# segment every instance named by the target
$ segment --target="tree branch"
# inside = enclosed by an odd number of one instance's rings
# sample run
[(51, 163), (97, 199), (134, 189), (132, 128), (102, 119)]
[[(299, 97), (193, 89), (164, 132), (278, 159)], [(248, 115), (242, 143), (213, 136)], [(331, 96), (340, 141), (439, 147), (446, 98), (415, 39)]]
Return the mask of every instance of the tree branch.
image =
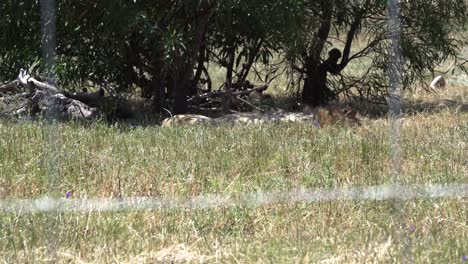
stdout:
[(31, 76), (26, 70), (22, 69), (21, 69), (17, 79), (22, 84), (26, 87), (30, 88), (30, 89), (35, 87), (41, 90), (44, 90), (53, 93), (61, 93), (61, 91), (55, 87), (51, 85), (41, 82), (32, 77)]

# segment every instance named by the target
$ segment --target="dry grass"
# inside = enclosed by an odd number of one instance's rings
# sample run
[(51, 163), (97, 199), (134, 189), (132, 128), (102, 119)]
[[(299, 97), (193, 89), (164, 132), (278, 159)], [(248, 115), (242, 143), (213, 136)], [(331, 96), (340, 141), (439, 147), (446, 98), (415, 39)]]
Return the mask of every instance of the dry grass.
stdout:
[[(362, 127), (325, 127), (321, 129), (311, 124), (288, 124), (251, 127), (187, 127), (183, 128), (137, 127), (122, 125), (60, 123), (52, 125), (41, 122), (0, 120), (0, 199), (41, 197), (45, 194), (60, 197), (71, 191), (71, 198), (135, 196), (189, 196), (214, 193), (235, 194), (260, 190), (288, 190), (296, 187), (367, 186), (389, 183), (391, 170), (389, 156), (390, 127), (386, 118), (375, 119), (365, 116)], [(402, 256), (411, 256), (415, 263), (462, 263), (462, 257), (468, 255), (468, 199), (415, 200), (405, 202), (385, 201), (323, 202), (308, 204), (280, 204), (258, 207), (233, 207), (224, 209), (145, 212), (25, 214), (21, 212), (0, 214), (0, 262), (11, 263), (204, 263), (208, 262), (261, 263), (402, 263)], [(417, 91), (406, 96), (401, 138), (403, 183), (468, 183), (468, 114), (467, 107), (468, 89), (465, 74), (449, 77), (449, 87), (435, 92)], [(222, 82), (225, 74), (219, 69), (211, 68), (215, 85)], [(286, 79), (280, 77), (273, 85), (272, 93), (286, 85)], [(350, 70), (360, 70), (362, 65), (351, 66)]]
[[(64, 196), (65, 192), (72, 192), (72, 198), (123, 196), (189, 196), (212, 193), (231, 194), (263, 190), (287, 190), (297, 187), (366, 186), (390, 183), (389, 140), (388, 120), (365, 118), (362, 127), (326, 127), (321, 129), (314, 126), (293, 124), (250, 127), (200, 127), (172, 128), (66, 124), (49, 125), (39, 122), (22, 122), (0, 121), (0, 198), (30, 198), (45, 195)], [(45, 263), (55, 260), (59, 263), (107, 263), (262, 262), (367, 263), (401, 262), (404, 247), (417, 263), (460, 263), (463, 255), (468, 254), (468, 200), (462, 199), (415, 200), (401, 203), (403, 214), (397, 213), (400, 206), (391, 201), (326, 202), (309, 204), (281, 204), (259, 207), (237, 207), (209, 210), (72, 214), (41, 214), (5, 213), (0, 216), (0, 258), (6, 262)], [(420, 91), (408, 98), (402, 130), (403, 183), (468, 183), (467, 149), (468, 115), (466, 108), (466, 87), (452, 86), (443, 91), (431, 93)], [(450, 100), (451, 105), (439, 106), (445, 100)], [(406, 237), (408, 244), (403, 243), (399, 236)]]

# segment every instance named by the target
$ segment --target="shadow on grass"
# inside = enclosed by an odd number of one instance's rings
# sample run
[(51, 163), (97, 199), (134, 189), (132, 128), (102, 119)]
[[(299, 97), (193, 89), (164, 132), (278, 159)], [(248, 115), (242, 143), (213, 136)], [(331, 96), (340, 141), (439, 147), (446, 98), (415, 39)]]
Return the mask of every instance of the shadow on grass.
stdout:
[[(404, 100), (403, 104), (402, 109), (404, 115), (429, 114), (437, 114), (446, 111), (457, 113), (464, 113), (468, 112), (468, 104), (460, 99), (459, 100), (447, 99), (443, 99), (441, 100)], [(387, 116), (389, 109), (387, 105), (383, 104), (374, 104), (361, 100), (357, 99), (352, 101), (349, 105), (362, 116), (364, 116), (373, 119), (383, 118)]]
[[(159, 126), (164, 118), (170, 116), (169, 112), (161, 114), (153, 113), (147, 102), (127, 100), (129, 101), (119, 103), (118, 106), (112, 105), (113, 110), (105, 109), (108, 112), (97, 119), (81, 121), (64, 118), (58, 119), (58, 122), (65, 123), (72, 123), (79, 126), (88, 127), (93, 124), (98, 123), (102, 123), (121, 128), (124, 130), (135, 127), (144, 127)], [(413, 115), (421, 113), (430, 114), (436, 114), (448, 110), (457, 113), (464, 113), (468, 112), (468, 104), (459, 100), (451, 100), (445, 99), (436, 101), (412, 100), (405, 101), (403, 107), (403, 111), (405, 115)], [(299, 99), (293, 96), (282, 95), (280, 96), (268, 96), (257, 102), (256, 107), (259, 109), (252, 109), (252, 111), (272, 112), (280, 111), (289, 112), (301, 112), (304, 106), (301, 104)], [(349, 102), (343, 102), (343, 106), (348, 106), (354, 110), (361, 116), (373, 119), (384, 118), (388, 113), (388, 106), (383, 104), (378, 104), (370, 103), (358, 98), (354, 98)], [(14, 111), (22, 107), (21, 102), (8, 102), (8, 108), (5, 100), (0, 100), (0, 120), (14, 123), (19, 122), (43, 122), (47, 119), (40, 115), (35, 115), (15, 114)], [(221, 112), (213, 114), (196, 111), (192, 109), (191, 114), (200, 114), (212, 117), (217, 117), (222, 114)]]
[(8, 96), (0, 96), (0, 121), (13, 123), (32, 122), (49, 122), (68, 123), (86, 127), (98, 123), (125, 127), (144, 126), (155, 126), (160, 124), (162, 120), (162, 116), (151, 112), (151, 109), (148, 105), (148, 103), (141, 100), (131, 100), (126, 99), (117, 101), (113, 99), (105, 100), (105, 103), (98, 107), (101, 113), (98, 117), (89, 120), (83, 119), (76, 119), (70, 118), (65, 110), (58, 108), (61, 112), (52, 117), (44, 116), (45, 111), (38, 106), (32, 107), (31, 101), (25, 98)]
[(461, 102), (457, 100), (453, 100), (443, 99), (445, 100), (431, 101), (429, 102), (421, 100), (409, 101), (405, 103), (404, 108), (404, 112), (410, 115), (418, 114), (419, 113), (436, 114), (447, 110), (452, 111), (458, 113), (464, 113), (468, 112), (468, 104), (464, 102)]

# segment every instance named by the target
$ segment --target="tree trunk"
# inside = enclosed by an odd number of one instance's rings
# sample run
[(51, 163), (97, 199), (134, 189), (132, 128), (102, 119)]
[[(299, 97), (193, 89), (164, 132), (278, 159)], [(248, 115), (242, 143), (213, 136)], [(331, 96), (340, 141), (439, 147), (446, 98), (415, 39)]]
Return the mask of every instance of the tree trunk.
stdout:
[(162, 113), (163, 109), (165, 106), (164, 102), (165, 102), (166, 97), (165, 88), (165, 76), (155, 75), (152, 80), (151, 83), (151, 88), (153, 92), (153, 103), (154, 111), (157, 113)]
[(322, 2), (321, 5), (322, 12), (321, 22), (314, 45), (312, 45), (312, 49), (308, 53), (305, 59), (305, 63), (304, 68), (306, 72), (306, 77), (304, 81), (302, 96), (303, 101), (310, 104), (314, 105), (318, 105), (321, 101), (320, 94), (324, 92), (319, 90), (324, 88), (320, 83), (318, 69), (321, 63), (320, 56), (324, 47), (330, 32), (333, 15), (334, 6), (332, 1), (326, 2)]
[(260, 39), (254, 49), (250, 50), (249, 57), (248, 61), (243, 69), (243, 71), (241, 77), (238, 81), (241, 84), (239, 85), (243, 85), (255, 61), (255, 59), (259, 52), (261, 47), (263, 44), (263, 39)]
[(190, 77), (183, 76), (179, 81), (177, 80), (175, 81), (174, 94), (174, 106), (173, 113), (174, 115), (181, 114), (185, 114), (187, 111), (187, 107), (188, 85), (188, 80)]
[(232, 81), (234, 64), (235, 56), (235, 46), (233, 43), (232, 45), (229, 49), (228, 53), (226, 71), (226, 90), (229, 90), (232, 86)]
[(174, 114), (183, 114), (187, 112), (187, 98), (189, 89), (190, 81), (193, 76), (193, 67), (196, 62), (197, 54), (200, 49), (206, 29), (211, 13), (211, 7), (208, 2), (210, 2), (205, 0), (201, 5), (199, 12), (198, 21), (195, 27), (194, 34), (191, 45), (190, 44), (189, 54), (186, 54), (187, 58), (182, 57), (181, 60), (183, 62), (180, 68), (179, 75), (176, 81), (176, 84), (174, 88), (174, 108), (173, 110)]
[(319, 72), (320, 58), (313, 58), (313, 56), (308, 56), (306, 59), (305, 69), (306, 71), (306, 77), (304, 81), (304, 85), (302, 95), (303, 102), (312, 106), (316, 106), (320, 105), (322, 99), (320, 95), (322, 94), (320, 90), (322, 87), (320, 79)]
[[(199, 83), (201, 78), (201, 76), (205, 67), (204, 64), (207, 60), (205, 55), (206, 55), (205, 38), (203, 38), (203, 40), (200, 46), (200, 49), (198, 53), (197, 68), (194, 78), (195, 83)], [(206, 33), (205, 31), (204, 36)]]

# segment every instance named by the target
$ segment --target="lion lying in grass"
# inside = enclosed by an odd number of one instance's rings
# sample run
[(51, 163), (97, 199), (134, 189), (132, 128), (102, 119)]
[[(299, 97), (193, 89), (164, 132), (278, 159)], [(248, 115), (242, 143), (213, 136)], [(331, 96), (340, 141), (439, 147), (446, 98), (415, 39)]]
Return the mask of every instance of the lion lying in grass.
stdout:
[(360, 121), (355, 111), (338, 105), (330, 105), (322, 107), (310, 108), (306, 106), (303, 111), (303, 113), (289, 113), (283, 112), (263, 114), (259, 113), (243, 113), (231, 114), (216, 118), (211, 118), (201, 115), (188, 114), (182, 115), (177, 115), (165, 119), (162, 123), (163, 127), (185, 126), (194, 125), (212, 125), (217, 126), (225, 124), (236, 125), (240, 124), (245, 125), (249, 125), (253, 124), (257, 125), (273, 123), (286, 123), (290, 122), (301, 123), (311, 123), (321, 127), (329, 125), (360, 125)]
[(311, 108), (307, 106), (303, 109), (303, 113), (315, 116), (317, 119), (317, 121), (321, 126), (326, 125), (336, 125), (341, 124), (353, 126), (355, 125), (360, 126), (361, 122), (357, 115), (357, 112), (350, 108), (335, 104), (331, 104), (323, 107), (319, 107)]

